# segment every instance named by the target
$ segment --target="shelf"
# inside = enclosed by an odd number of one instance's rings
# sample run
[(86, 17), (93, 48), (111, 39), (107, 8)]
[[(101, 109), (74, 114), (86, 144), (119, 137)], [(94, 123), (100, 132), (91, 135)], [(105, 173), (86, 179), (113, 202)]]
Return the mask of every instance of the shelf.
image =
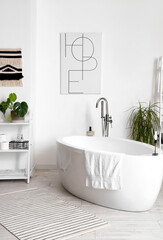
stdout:
[[(5, 180), (22, 179), (27, 180), (27, 183), (31, 182), (30, 181), (30, 164), (31, 152), (30, 148), (31, 144), (30, 142), (31, 134), (31, 120), (30, 118), (23, 121), (14, 121), (10, 122), (6, 120), (7, 121), (3, 121), (2, 117), (0, 120), (0, 130), (2, 129), (4, 132), (6, 128), (7, 133), (11, 132), (11, 140), (13, 133), (17, 130), (15, 129), (23, 131), (24, 128), (25, 132), (28, 136), (27, 138), (29, 139), (29, 149), (12, 149), (0, 150), (0, 160), (4, 158), (9, 158), (15, 154), (16, 154), (14, 160), (16, 161), (19, 156), (17, 155), (22, 154), (24, 154), (19, 157), (23, 157), (24, 156), (26, 159), (25, 169), (13, 170), (0, 170), (0, 180)], [(0, 167), (1, 165), (1, 160), (0, 162)], [(3, 158), (2, 156), (1, 154), (3, 154)], [(14, 128), (14, 129), (11, 128), (15, 127)]]
[(0, 150), (0, 153), (13, 153), (22, 152), (20, 153), (24, 152), (28, 152), (30, 150), (28, 149), (9, 149), (5, 150)]
[(25, 121), (23, 122), (0, 122), (0, 126), (14, 126), (25, 125), (29, 125), (29, 121)]
[(24, 170), (0, 170), (0, 179), (3, 180), (19, 179), (27, 179), (27, 177)]

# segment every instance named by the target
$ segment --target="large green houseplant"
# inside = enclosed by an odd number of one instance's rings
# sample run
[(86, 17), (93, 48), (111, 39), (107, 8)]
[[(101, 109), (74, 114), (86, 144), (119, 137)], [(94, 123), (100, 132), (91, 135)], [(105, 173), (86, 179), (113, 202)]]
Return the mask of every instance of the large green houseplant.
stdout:
[(27, 103), (23, 101), (24, 102), (15, 102), (17, 99), (17, 95), (14, 93), (10, 93), (9, 96), (6, 101), (2, 101), (0, 104), (0, 110), (3, 114), (4, 116), (4, 118), (7, 110), (8, 109), (10, 110), (10, 114), (8, 114), (8, 120), (11, 121), (15, 119), (24, 118), (24, 117), (28, 111), (28, 105)]
[(135, 106), (130, 109), (131, 110), (129, 118), (129, 127), (131, 131), (131, 136), (134, 140), (154, 145), (154, 133), (160, 129), (160, 120), (158, 116), (159, 116), (159, 108), (158, 103), (153, 103), (153, 105), (150, 101), (149, 104), (140, 102), (139, 101), (138, 106)]

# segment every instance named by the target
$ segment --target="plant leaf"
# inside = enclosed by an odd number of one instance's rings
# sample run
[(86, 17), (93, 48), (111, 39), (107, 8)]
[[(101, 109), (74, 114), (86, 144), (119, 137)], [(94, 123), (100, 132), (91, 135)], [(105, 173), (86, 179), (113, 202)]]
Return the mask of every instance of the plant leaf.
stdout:
[(21, 102), (17, 102), (13, 105), (13, 109), (16, 115), (20, 117), (24, 117), (26, 114), (28, 110), (28, 106), (26, 102), (23, 102), (19, 103)]
[(15, 102), (17, 98), (17, 95), (14, 93), (10, 93), (9, 97), (10, 101)]

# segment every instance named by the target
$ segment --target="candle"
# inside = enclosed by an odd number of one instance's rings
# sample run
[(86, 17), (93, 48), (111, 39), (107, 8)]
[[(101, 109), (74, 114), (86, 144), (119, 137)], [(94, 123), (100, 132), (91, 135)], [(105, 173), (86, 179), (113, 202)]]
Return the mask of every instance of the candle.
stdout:
[(154, 140), (157, 140), (157, 131), (155, 131), (154, 138)]

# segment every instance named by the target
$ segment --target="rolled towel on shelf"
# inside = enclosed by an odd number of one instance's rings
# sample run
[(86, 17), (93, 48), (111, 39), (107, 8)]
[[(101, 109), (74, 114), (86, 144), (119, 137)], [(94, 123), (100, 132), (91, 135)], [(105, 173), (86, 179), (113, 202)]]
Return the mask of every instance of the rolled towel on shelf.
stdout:
[(2, 141), (4, 142), (0, 142), (0, 150), (8, 150), (9, 148), (9, 143), (6, 141)]
[(86, 178), (86, 186), (98, 189), (119, 190), (122, 188), (121, 177), (121, 163), (124, 156), (124, 154), (118, 153), (98, 152), (85, 150), (85, 158)]
[(7, 139), (6, 134), (2, 133), (0, 135), (0, 142), (4, 142), (8, 140)]

